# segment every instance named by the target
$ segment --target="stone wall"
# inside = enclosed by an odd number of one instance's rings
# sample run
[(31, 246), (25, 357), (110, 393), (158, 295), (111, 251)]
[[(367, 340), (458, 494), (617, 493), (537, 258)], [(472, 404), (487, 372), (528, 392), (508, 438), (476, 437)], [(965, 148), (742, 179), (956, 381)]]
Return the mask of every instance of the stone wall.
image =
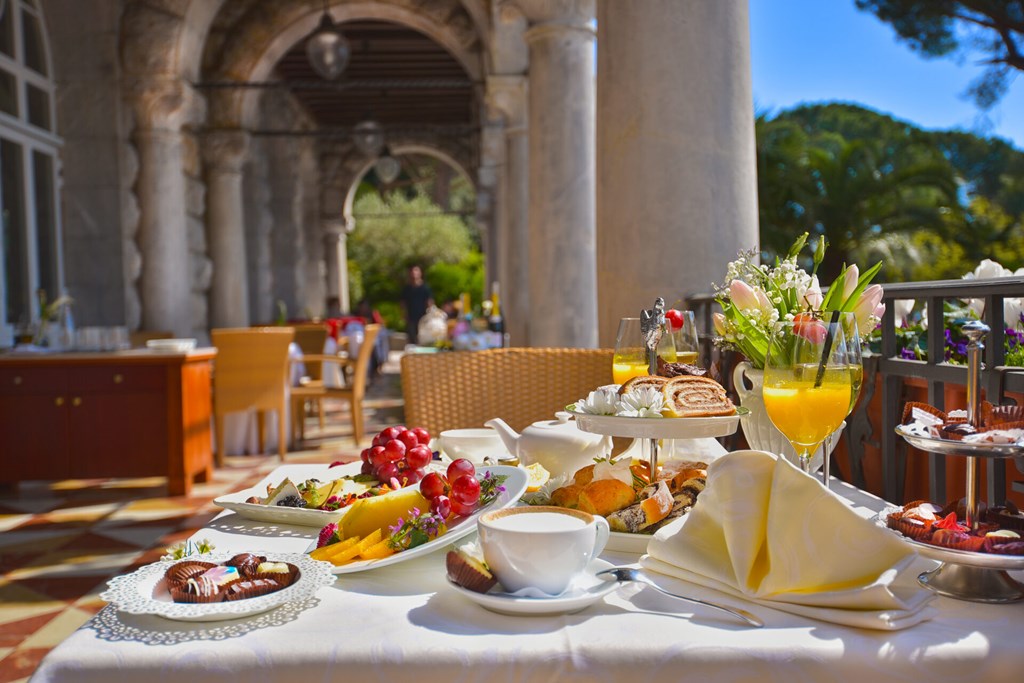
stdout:
[(186, 221), (188, 237), (190, 297), (192, 333), (200, 339), (208, 339), (207, 331), (210, 327), (208, 299), (213, 269), (207, 246), (205, 219), (205, 196), (206, 188), (202, 174), (203, 170), (200, 151), (200, 136), (194, 131), (185, 131), (182, 137), (184, 150), (183, 159), (183, 169), (186, 185)]
[(125, 197), (125, 177), (134, 177), (134, 156), (123, 152), (126, 126), (120, 79), (119, 37), (122, 2), (107, 0), (43, 0), (57, 89), (56, 107), (57, 133), (63, 137), (61, 206), (65, 285), (75, 301), (76, 322), (80, 325), (137, 325), (139, 317), (138, 299), (128, 306), (126, 288), (138, 274), (138, 251), (130, 244), (138, 218), (137, 207)]

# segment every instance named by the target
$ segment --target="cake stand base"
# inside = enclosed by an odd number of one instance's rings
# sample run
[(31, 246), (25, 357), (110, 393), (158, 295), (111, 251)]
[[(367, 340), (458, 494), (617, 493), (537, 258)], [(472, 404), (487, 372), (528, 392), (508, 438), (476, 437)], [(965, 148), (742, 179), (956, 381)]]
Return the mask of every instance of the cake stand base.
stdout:
[(986, 603), (1006, 603), (1018, 601), (1024, 598), (1024, 585), (1012, 578), (1005, 570), (976, 567), (942, 562), (938, 568), (918, 575), (918, 582), (923, 586), (941, 595), (961, 600)]

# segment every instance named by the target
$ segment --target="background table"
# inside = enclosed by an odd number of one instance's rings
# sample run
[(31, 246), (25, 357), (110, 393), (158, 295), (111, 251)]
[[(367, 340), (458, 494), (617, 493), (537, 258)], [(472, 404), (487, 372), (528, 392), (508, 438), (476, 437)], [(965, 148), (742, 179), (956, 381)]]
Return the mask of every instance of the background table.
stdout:
[(0, 355), (0, 483), (12, 484), (22, 480), (112, 477), (167, 476), (169, 495), (189, 494), (193, 480), (205, 481), (210, 475), (212, 466), (210, 381), (215, 349), (206, 348), (187, 353), (156, 353), (148, 350), (96, 353), (15, 353)]
[[(32, 682), (162, 681), (198, 683), (308, 681), (679, 681), (850, 681), (934, 683), (971, 680), (1020, 681), (1022, 662), (1020, 634), (1024, 632), (1024, 604), (984, 605), (937, 598), (938, 616), (933, 620), (901, 632), (864, 631), (809, 620), (758, 606), (750, 608), (768, 624), (763, 630), (748, 629), (716, 613), (664, 598), (652, 590), (627, 585), (580, 613), (549, 617), (510, 617), (489, 613), (451, 590), (444, 579), (443, 552), (373, 571), (340, 576), (335, 587), (322, 589), (308, 609), (288, 605), (258, 618), (201, 625), (119, 614), (108, 608), (49, 654)], [(264, 526), (225, 512), (195, 536), (212, 540), (219, 550), (303, 550), (316, 535), (315, 528)], [(838, 481), (833, 488), (866, 517), (885, 503)], [(727, 602), (732, 599), (655, 573), (652, 578), (668, 589)], [(286, 465), (273, 472), (265, 482), (278, 482), (285, 475), (299, 480), (323, 470), (321, 466)], [(903, 580), (912, 582), (917, 572), (935, 565), (922, 559)], [(609, 553), (604, 558), (619, 563), (635, 562), (636, 557)]]

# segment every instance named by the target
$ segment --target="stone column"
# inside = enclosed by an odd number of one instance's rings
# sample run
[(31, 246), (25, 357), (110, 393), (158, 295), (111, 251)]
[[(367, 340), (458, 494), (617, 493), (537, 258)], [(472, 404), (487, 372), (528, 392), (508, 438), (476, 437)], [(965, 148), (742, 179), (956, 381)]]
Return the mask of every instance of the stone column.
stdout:
[(613, 345), (618, 318), (649, 308), (657, 296), (663, 296), (670, 307), (688, 294), (711, 291), (711, 283), (723, 279), (726, 265), (739, 251), (758, 245), (755, 152), (747, 0), (717, 0), (713, 2), (679, 2), (675, 0), (646, 0), (636, 3), (598, 0), (598, 269), (601, 345)]
[(595, 109), (593, 0), (520, 0), (519, 4), (531, 25), (524, 35), (530, 51), (529, 86), (529, 287), (530, 323), (528, 344), (532, 346), (596, 347), (598, 339), (597, 320), (595, 189)]
[(326, 270), (326, 289), (327, 297), (339, 297), (340, 307), (343, 312), (352, 312), (348, 284), (347, 257), (347, 232), (344, 221), (333, 218), (324, 218), (322, 222), (324, 238), (324, 250)]
[(496, 243), (499, 258), (497, 268), (505, 327), (512, 345), (527, 345), (529, 337), (529, 280), (530, 276), (528, 244), (529, 226), (529, 140), (527, 134), (527, 77), (519, 75), (488, 76), (487, 85), (487, 104), (499, 112), (504, 122), (505, 146), (503, 182), (499, 196), (499, 230)]
[(210, 327), (246, 327), (250, 324), (245, 232), (242, 187), (242, 168), (247, 156), (250, 139), (249, 133), (239, 130), (217, 130), (206, 134), (203, 140), (203, 155), (207, 170), (207, 231), (211, 258), (213, 262), (213, 273), (210, 295)]
[(188, 86), (178, 81), (167, 81), (142, 85), (134, 91), (136, 119), (135, 137), (139, 166), (136, 188), (140, 215), (137, 239), (142, 261), (139, 289), (142, 306), (141, 319), (142, 329), (167, 330), (182, 338), (192, 334), (186, 204), (186, 187), (183, 169), (183, 148), (181, 128), (196, 104), (196, 97)]

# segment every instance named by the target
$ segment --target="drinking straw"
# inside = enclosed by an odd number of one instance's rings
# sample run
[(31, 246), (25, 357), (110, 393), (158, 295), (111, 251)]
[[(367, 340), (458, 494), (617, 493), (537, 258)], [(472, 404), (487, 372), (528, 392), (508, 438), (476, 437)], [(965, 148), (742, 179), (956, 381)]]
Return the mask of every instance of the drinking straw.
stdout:
[(827, 363), (834, 341), (835, 332), (838, 322), (840, 314), (840, 310), (833, 310), (828, 326), (822, 355), (817, 372), (814, 387), (817, 388), (821, 386), (823, 379)]

